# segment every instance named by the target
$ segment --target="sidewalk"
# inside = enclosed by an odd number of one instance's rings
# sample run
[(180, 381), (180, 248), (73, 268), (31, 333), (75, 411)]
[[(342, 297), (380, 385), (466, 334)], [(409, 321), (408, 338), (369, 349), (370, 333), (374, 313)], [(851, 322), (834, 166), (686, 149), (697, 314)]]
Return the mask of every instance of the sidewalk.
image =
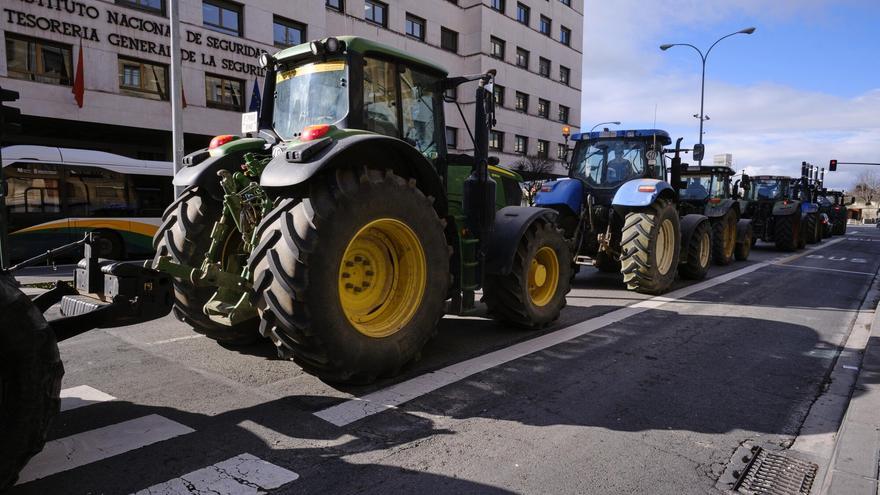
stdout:
[(871, 333), (864, 351), (861, 367), (845, 416), (836, 436), (836, 443), (822, 492), (826, 494), (878, 494), (878, 463), (880, 463), (880, 307), (877, 308), (871, 327)]

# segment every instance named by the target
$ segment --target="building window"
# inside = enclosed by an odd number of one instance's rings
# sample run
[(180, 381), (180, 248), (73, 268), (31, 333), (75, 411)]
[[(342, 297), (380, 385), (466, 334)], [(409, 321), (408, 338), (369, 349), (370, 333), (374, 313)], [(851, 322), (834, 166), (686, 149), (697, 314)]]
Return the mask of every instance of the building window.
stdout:
[(571, 0), (560, 0), (561, 3), (569, 7), (571, 6)]
[(499, 12), (504, 13), (505, 9), (505, 0), (491, 0), (491, 8)]
[(570, 85), (570, 69), (564, 66), (560, 66), (560, 82), (566, 85)]
[(529, 58), (530, 54), (529, 51), (522, 48), (517, 47), (516, 54), (516, 65), (520, 67), (524, 68), (528, 70), (529, 62)]
[(558, 143), (560, 144), (557, 144), (557, 159), (561, 160), (565, 160), (566, 158), (566, 145), (562, 143)]
[(525, 25), (529, 25), (530, 12), (530, 8), (523, 4), (518, 2), (517, 5), (517, 21)]
[(570, 111), (569, 107), (563, 105), (559, 105), (559, 121), (563, 123), (568, 123), (569, 119), (569, 115)]
[(379, 25), (383, 27), (387, 27), (387, 16), (388, 8), (386, 4), (373, 0), (366, 0), (364, 10), (365, 8), (364, 18), (369, 22)]
[(446, 28), (441, 26), (441, 48), (445, 50), (457, 53), (458, 51), (458, 36), (459, 36), (457, 32)]
[(160, 14), (160, 15), (164, 15), (165, 9), (164, 0), (117, 0), (114, 2), (118, 5)]
[(327, 7), (340, 12), (344, 12), (344, 0), (326, 0), (326, 7)]
[(203, 0), (203, 25), (209, 29), (219, 32), (235, 36), (241, 36), (242, 32), (241, 27), (242, 9), (241, 5), (236, 4), (222, 0)]
[(46, 83), (62, 85), (71, 85), (73, 71), (71, 46), (32, 38), (12, 36), (7, 31), (6, 38), (6, 50), (8, 77)]
[(456, 128), (446, 126), (446, 136), (447, 148), (457, 148), (457, 139), (458, 131)]
[(549, 141), (539, 139), (537, 142), (537, 154), (539, 158), (547, 159), (549, 156)]
[(495, 106), (500, 107), (504, 107), (505, 95), (505, 88), (502, 86), (494, 83), (493, 88), (493, 94), (495, 102)]
[(425, 29), (426, 21), (421, 18), (407, 13), (405, 23), (406, 34), (411, 37), (423, 41), (425, 40)]
[(566, 46), (570, 46), (571, 42), (571, 30), (561, 25), (560, 30), (560, 42)]
[(551, 36), (552, 23), (551, 19), (541, 14), (539, 25), (539, 31), (547, 36)]
[(503, 60), (505, 56), (505, 41), (500, 39), (493, 36), (494, 37), (490, 37), (490, 42), (491, 48), (490, 55), (495, 58), (501, 59)]
[(500, 151), (503, 149), (504, 136), (503, 132), (493, 130), (490, 132), (489, 141), (489, 148), (493, 150)]
[(550, 106), (550, 102), (547, 100), (538, 98), (538, 116), (545, 118), (549, 118)]
[(273, 24), (274, 44), (276, 47), (283, 48), (300, 44), (304, 42), (306, 38), (306, 25), (275, 16)]
[(526, 113), (528, 110), (529, 95), (525, 93), (517, 91), (515, 95), (516, 100), (515, 103), (515, 108), (517, 111)]
[(457, 101), (457, 87), (453, 87), (446, 89), (443, 94), (444, 100), (450, 102), (451, 102)]
[(528, 138), (524, 136), (519, 135), (515, 135), (514, 152), (521, 154), (526, 154), (528, 149)]
[(122, 94), (156, 100), (168, 100), (167, 85), (167, 66), (128, 58), (119, 56), (118, 61), (119, 87)]
[(551, 70), (551, 61), (545, 58), (541, 57), (539, 59), (539, 73), (541, 76), (549, 78)]
[(236, 111), (240, 112), (244, 110), (244, 102), (242, 96), (244, 92), (244, 84), (242, 80), (229, 78), (222, 76), (205, 74), (206, 92), (206, 97), (207, 107)]

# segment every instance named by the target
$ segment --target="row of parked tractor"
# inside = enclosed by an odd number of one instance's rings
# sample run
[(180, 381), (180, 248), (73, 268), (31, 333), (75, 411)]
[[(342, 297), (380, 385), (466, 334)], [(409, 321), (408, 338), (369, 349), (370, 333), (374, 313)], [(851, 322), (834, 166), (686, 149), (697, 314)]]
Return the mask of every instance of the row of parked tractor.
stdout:
[[(683, 149), (667, 133), (656, 129), (576, 134), (569, 178), (546, 183), (532, 208), (522, 206), (518, 175), (498, 167), (488, 153), (489, 136), (495, 122), (494, 71), (453, 77), (437, 64), (360, 37), (328, 38), (261, 55), (265, 73), (261, 113), (243, 117), (243, 136), (216, 136), (208, 147), (185, 156), (172, 182), (182, 191), (166, 211), (155, 239), (156, 258), (143, 262), (120, 262), (98, 258), (101, 231), (55, 252), (85, 247), (73, 287), (62, 283), (31, 301), (20, 291), (11, 276), (16, 268), (45, 261), (53, 252), (0, 271), (0, 490), (14, 483), (19, 469), (42, 448), (50, 420), (58, 413), (62, 367), (56, 342), (101, 327), (135, 324), (166, 316), (170, 311), (183, 323), (227, 347), (266, 338), (306, 372), (332, 383), (364, 383), (396, 374), (418, 358), (445, 314), (485, 314), (509, 327), (540, 330), (555, 321), (565, 305), (574, 270), (589, 263), (604, 271), (620, 272), (629, 289), (658, 294), (669, 289), (677, 274), (692, 279), (704, 278), (711, 262), (746, 259), (756, 238), (775, 242), (784, 250), (819, 241), (821, 197), (837, 198), (826, 215), (840, 206), (839, 198), (821, 187), (821, 179), (743, 177), (736, 188), (730, 184), (731, 170), (682, 164), (684, 153), (699, 163), (704, 149)], [(473, 87), (473, 155), (454, 155), (447, 152), (444, 113), (448, 105), (459, 105), (442, 96), (460, 85)], [(63, 317), (46, 320), (43, 313), (58, 303)], [(481, 313), (475, 297), (480, 293), (488, 311)]]
[(780, 250), (793, 251), (846, 231), (846, 209), (843, 192), (824, 188), (824, 169), (802, 162), (800, 177), (740, 174), (725, 166), (693, 166), (682, 162), (682, 154), (691, 152), (693, 161), (701, 162), (704, 152), (702, 145), (689, 149), (681, 149), (681, 139), (670, 149), (671, 139), (667, 132), (658, 129), (605, 131), (572, 135), (575, 144), (569, 164), (569, 177), (545, 183), (536, 197), (535, 205), (558, 211), (557, 220), (572, 248), (575, 267), (590, 265), (604, 272), (620, 272), (629, 289), (654, 295), (668, 290), (677, 274), (686, 279), (698, 280), (705, 277), (711, 263), (727, 265), (736, 260), (745, 261), (757, 240), (773, 243)]

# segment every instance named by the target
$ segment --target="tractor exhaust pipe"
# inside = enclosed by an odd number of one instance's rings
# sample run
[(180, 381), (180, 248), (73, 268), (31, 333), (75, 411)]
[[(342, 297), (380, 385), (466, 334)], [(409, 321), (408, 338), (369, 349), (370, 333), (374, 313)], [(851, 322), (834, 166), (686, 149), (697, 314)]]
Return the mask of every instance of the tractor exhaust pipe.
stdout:
[(671, 163), (670, 178), (672, 183), (671, 185), (677, 196), (679, 191), (682, 187), (681, 174), (681, 158), (680, 156), (682, 137), (679, 137), (676, 142), (674, 153)]

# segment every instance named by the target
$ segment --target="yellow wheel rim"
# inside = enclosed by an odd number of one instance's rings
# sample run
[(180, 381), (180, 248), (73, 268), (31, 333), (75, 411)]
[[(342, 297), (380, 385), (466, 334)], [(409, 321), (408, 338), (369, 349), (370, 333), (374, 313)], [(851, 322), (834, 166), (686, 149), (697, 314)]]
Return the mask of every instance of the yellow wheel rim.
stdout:
[(711, 246), (711, 239), (710, 235), (707, 230), (701, 237), (700, 242), (700, 252), (699, 257), (700, 267), (708, 266), (709, 261)]
[(544, 246), (537, 251), (529, 266), (528, 277), (528, 290), (530, 300), (534, 306), (542, 307), (546, 305), (553, 299), (558, 285), (559, 275), (559, 262), (555, 252), (551, 247)]
[(338, 291), (343, 312), (350, 323), (361, 333), (369, 337), (380, 338), (392, 335), (408, 324), (415, 314), (423, 298), (427, 281), (427, 265), (424, 250), (417, 236), (409, 226), (399, 220), (384, 218), (369, 223), (360, 229), (350, 241), (341, 260), (338, 276)]
[(655, 250), (655, 260), (658, 271), (662, 276), (668, 273), (672, 264), (674, 253), (675, 232), (673, 223), (667, 219), (663, 221), (658, 232)]
[(735, 247), (736, 239), (736, 221), (729, 221), (724, 231), (724, 241), (725, 256), (729, 257), (733, 255)]

